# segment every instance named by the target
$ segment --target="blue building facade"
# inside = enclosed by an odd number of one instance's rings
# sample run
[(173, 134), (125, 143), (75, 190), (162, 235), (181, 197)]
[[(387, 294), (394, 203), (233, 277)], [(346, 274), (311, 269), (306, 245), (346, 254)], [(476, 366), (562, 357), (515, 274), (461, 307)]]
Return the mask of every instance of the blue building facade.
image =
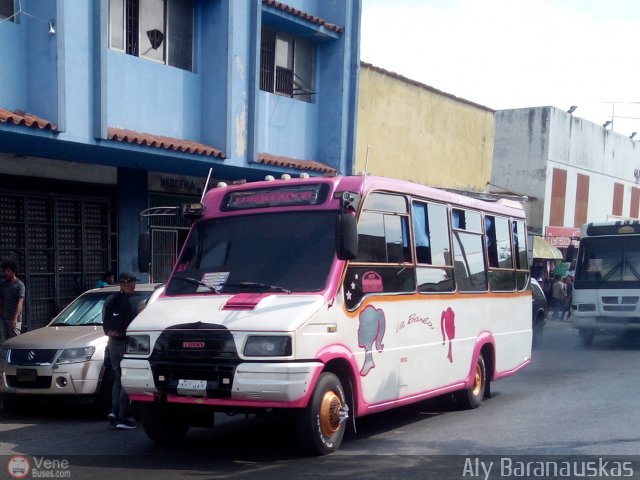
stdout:
[(199, 199), (210, 171), (211, 182), (249, 180), (281, 175), (353, 173), (359, 66), (360, 0), (222, 0), (0, 0), (0, 138), (0, 258), (16, 259), (27, 288), (27, 328), (39, 327), (80, 292), (92, 286), (103, 271), (137, 270), (137, 238), (141, 230), (151, 227), (153, 243), (152, 280), (164, 280), (189, 226), (171, 217), (140, 221), (139, 213), (147, 208)]

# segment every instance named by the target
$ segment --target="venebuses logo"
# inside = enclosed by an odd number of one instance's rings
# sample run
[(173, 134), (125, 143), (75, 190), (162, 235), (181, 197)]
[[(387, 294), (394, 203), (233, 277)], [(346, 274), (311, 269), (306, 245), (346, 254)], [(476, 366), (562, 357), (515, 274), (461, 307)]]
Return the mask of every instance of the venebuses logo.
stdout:
[(182, 348), (193, 349), (200, 349), (205, 348), (205, 342), (203, 341), (183, 341), (182, 344)]
[(22, 479), (27, 477), (31, 469), (31, 467), (28, 458), (24, 456), (14, 456), (9, 459), (7, 465), (7, 470), (9, 474), (12, 478)]

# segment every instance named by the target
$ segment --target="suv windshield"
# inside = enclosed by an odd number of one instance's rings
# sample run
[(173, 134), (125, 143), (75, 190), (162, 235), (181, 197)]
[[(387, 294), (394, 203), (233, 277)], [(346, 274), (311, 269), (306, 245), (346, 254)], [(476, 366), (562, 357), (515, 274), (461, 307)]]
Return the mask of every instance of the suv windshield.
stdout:
[[(104, 302), (109, 296), (115, 294), (114, 290), (105, 292), (97, 292), (84, 294), (77, 298), (57, 316), (50, 326), (67, 326), (90, 325), (102, 325), (102, 309)], [(148, 291), (143, 291), (139, 292), (134, 293), (147, 301), (152, 292)]]
[(640, 288), (640, 237), (635, 236), (617, 237), (585, 238), (581, 240), (579, 257), (576, 267), (575, 288)]
[(196, 225), (190, 235), (165, 293), (169, 295), (201, 293), (205, 294), (272, 291), (283, 292), (296, 292), (319, 291), (325, 287), (335, 252), (335, 232), (338, 212), (320, 211), (316, 212), (285, 212), (221, 218), (202, 221)]

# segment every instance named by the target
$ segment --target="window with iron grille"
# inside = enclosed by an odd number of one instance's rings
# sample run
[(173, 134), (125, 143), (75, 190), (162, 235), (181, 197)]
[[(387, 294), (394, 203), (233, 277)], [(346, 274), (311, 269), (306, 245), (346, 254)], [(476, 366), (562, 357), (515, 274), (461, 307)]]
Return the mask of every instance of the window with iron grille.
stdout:
[(110, 0), (109, 9), (109, 44), (112, 49), (120, 50), (130, 55), (143, 57), (150, 60), (187, 70), (193, 70), (194, 0)]
[(260, 90), (287, 96), (309, 102), (313, 100), (312, 96), (315, 92), (313, 91), (314, 49), (311, 43), (287, 33), (276, 31), (268, 27), (263, 27), (261, 35), (260, 78)]
[(9, 19), (14, 22), (15, 9), (14, 0), (0, 0), (0, 19)]

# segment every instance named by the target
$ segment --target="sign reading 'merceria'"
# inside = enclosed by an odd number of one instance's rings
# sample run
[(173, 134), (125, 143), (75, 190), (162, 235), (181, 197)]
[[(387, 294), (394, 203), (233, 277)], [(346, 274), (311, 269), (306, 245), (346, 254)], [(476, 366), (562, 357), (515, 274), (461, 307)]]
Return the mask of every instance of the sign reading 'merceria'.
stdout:
[(190, 176), (156, 173), (150, 172), (148, 175), (148, 189), (151, 191), (196, 195), (201, 195), (204, 188), (206, 180), (203, 178)]

